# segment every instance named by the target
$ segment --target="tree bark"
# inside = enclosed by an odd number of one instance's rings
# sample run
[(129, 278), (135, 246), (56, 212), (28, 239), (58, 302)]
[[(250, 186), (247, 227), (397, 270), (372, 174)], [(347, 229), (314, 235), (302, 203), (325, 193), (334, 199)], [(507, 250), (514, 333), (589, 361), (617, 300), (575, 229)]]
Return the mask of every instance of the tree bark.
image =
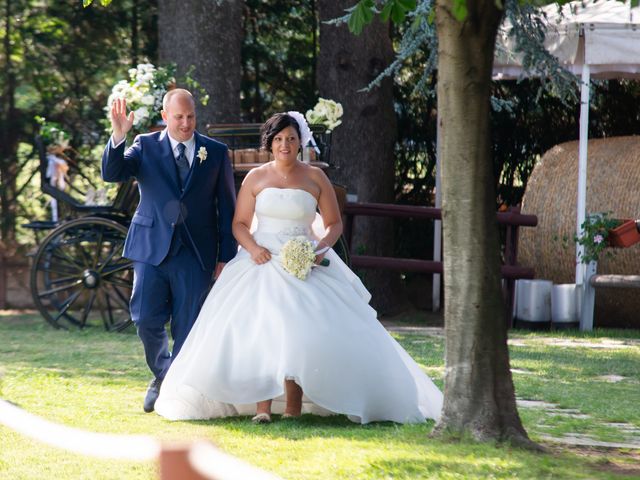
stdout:
[(192, 65), (196, 67), (192, 75), (211, 96), (207, 106), (197, 105), (198, 126), (202, 131), (207, 123), (236, 122), (240, 121), (241, 48), (243, 35), (242, 22), (243, 0), (228, 0), (203, 2), (198, 0), (159, 0), (158, 28), (159, 32), (159, 58), (162, 63), (176, 63), (178, 67), (178, 77), (184, 75)]
[[(339, 169), (328, 172), (334, 183), (346, 185), (348, 193), (356, 194), (359, 202), (394, 203), (394, 147), (396, 136), (396, 121), (393, 105), (392, 79), (386, 78), (381, 86), (368, 92), (360, 92), (392, 61), (394, 54), (391, 41), (389, 25), (378, 20), (367, 26), (361, 35), (355, 36), (350, 33), (346, 25), (328, 25), (322, 22), (344, 15), (344, 9), (353, 5), (353, 0), (317, 0), (320, 23), (320, 50), (318, 58), (316, 79), (320, 96), (334, 100), (342, 104), (344, 111), (341, 125), (333, 132), (331, 157), (333, 162), (339, 164)], [(357, 217), (353, 234), (352, 250), (370, 255), (393, 256), (393, 224), (392, 219)], [(363, 273), (365, 283), (373, 295), (372, 303), (381, 313), (393, 309), (399, 301), (399, 275), (393, 271), (367, 270)]]
[(3, 56), (5, 61), (2, 69), (4, 76), (2, 97), (0, 103), (0, 111), (2, 115), (0, 121), (0, 239), (7, 246), (13, 245), (15, 239), (16, 217), (16, 184), (18, 168), (16, 156), (19, 132), (18, 128), (19, 120), (15, 100), (15, 95), (17, 84), (16, 76), (12, 60), (13, 50), (12, 46), (13, 28), (12, 22), (13, 14), (10, 0), (6, 0), (4, 4), (3, 21), (5, 28), (3, 46)]
[(443, 415), (435, 430), (436, 434), (460, 434), (467, 432), (479, 440), (507, 440), (520, 445), (533, 446), (523, 427), (516, 407), (515, 394), (509, 363), (506, 320), (504, 314), (501, 286), (498, 228), (496, 223), (494, 179), (492, 169), (489, 119), (491, 75), (496, 32), (502, 16), (494, 0), (481, 0), (466, 3), (470, 12), (462, 23), (453, 16), (451, 0), (437, 0), (436, 9), (439, 49), (437, 94), (442, 136), (442, 199), (446, 353), (446, 367)]

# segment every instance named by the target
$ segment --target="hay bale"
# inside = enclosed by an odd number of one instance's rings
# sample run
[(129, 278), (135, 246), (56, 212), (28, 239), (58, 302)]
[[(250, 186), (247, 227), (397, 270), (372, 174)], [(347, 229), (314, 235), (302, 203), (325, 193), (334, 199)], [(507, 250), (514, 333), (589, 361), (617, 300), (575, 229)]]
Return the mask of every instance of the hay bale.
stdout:
[[(546, 152), (531, 174), (523, 199), (522, 212), (538, 216), (538, 227), (521, 229), (519, 248), (519, 264), (535, 267), (537, 278), (548, 279), (556, 283), (573, 283), (575, 279), (575, 243), (578, 166), (578, 141), (573, 141), (558, 145)], [(640, 136), (629, 136), (590, 140), (588, 147), (587, 195), (586, 212), (612, 211), (615, 218), (640, 218)], [(596, 326), (640, 327), (640, 290), (596, 289), (596, 305), (595, 318)], [(615, 252), (612, 258), (603, 255), (598, 264), (598, 273), (640, 274), (640, 243), (626, 249), (610, 249)]]

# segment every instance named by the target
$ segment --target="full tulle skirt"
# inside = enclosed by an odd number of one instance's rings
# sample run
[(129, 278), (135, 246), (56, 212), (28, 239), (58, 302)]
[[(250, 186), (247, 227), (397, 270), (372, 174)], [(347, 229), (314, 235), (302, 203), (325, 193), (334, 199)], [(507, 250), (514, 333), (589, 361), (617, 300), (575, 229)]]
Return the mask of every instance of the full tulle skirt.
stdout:
[[(272, 413), (284, 412), (284, 387), (286, 378), (295, 380), (304, 390), (303, 412), (322, 415), (345, 414), (354, 422), (391, 421), (401, 423), (423, 422), (427, 418), (438, 419), (442, 406), (442, 393), (403, 348), (393, 339), (379, 322), (374, 309), (368, 304), (369, 294), (358, 278), (331, 249), (327, 254), (331, 265), (314, 267), (306, 281), (296, 278), (284, 270), (277, 257), (262, 265), (255, 264), (246, 251), (240, 250), (237, 256), (227, 264), (208, 297), (190, 334), (164, 380), (155, 409), (161, 415), (172, 420), (202, 419), (255, 414), (256, 402), (273, 398)], [(256, 233), (256, 239), (263, 245), (281, 242), (272, 235)]]

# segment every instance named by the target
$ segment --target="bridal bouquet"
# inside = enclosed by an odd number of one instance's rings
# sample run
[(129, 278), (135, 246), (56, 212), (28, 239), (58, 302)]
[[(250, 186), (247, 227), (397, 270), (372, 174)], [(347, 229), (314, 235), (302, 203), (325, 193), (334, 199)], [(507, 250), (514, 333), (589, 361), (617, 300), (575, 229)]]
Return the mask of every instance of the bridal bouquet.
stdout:
[(280, 253), (283, 267), (286, 271), (301, 280), (305, 280), (309, 274), (314, 264), (316, 255), (314, 251), (313, 244), (306, 238), (301, 236), (295, 237), (287, 241), (283, 246)]
[(160, 122), (163, 96), (175, 82), (175, 65), (170, 65), (166, 67), (157, 67), (149, 63), (144, 63), (128, 70), (129, 80), (120, 80), (113, 87), (105, 109), (109, 117), (113, 101), (118, 98), (126, 99), (128, 108), (132, 110), (134, 114), (133, 129), (137, 132), (146, 132), (153, 126)]
[(329, 99), (319, 98), (318, 102), (312, 110), (308, 110), (305, 115), (307, 120), (310, 124), (319, 124), (324, 125), (327, 129), (327, 131), (331, 131), (342, 123), (340, 119), (343, 114), (343, 108), (341, 104)]

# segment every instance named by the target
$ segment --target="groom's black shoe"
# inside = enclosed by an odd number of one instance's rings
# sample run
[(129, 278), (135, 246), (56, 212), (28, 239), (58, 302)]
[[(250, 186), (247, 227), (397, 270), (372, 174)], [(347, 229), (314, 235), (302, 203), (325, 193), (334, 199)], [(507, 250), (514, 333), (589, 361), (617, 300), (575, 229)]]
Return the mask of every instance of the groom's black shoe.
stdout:
[(144, 401), (143, 408), (146, 413), (154, 412), (155, 403), (159, 395), (160, 389), (162, 383), (162, 379), (154, 378), (150, 383), (148, 388), (146, 394)]

